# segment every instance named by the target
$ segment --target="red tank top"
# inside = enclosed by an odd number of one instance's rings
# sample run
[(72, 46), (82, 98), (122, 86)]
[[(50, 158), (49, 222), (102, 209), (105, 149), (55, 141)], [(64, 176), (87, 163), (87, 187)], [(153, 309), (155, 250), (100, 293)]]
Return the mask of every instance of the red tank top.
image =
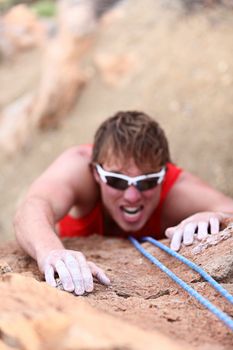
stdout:
[[(88, 236), (95, 233), (102, 235), (104, 234), (104, 221), (103, 210), (101, 201), (99, 201), (93, 210), (87, 215), (81, 218), (74, 218), (70, 215), (66, 215), (59, 223), (59, 230), (61, 238), (70, 237)], [(158, 205), (144, 227), (140, 231), (131, 233), (134, 237), (152, 236), (158, 239), (160, 239), (164, 237), (163, 233), (161, 233), (161, 217), (163, 204), (166, 198), (168, 193), (173, 186), (176, 181), (182, 170), (171, 163), (168, 163), (165, 178), (162, 184), (162, 186), (159, 203)]]

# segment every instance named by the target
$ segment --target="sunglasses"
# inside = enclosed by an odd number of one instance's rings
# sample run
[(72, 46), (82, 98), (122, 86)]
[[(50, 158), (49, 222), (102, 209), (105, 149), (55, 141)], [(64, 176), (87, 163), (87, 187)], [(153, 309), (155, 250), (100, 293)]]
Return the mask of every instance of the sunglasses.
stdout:
[(145, 191), (153, 188), (160, 184), (163, 181), (166, 171), (164, 166), (160, 171), (156, 173), (152, 173), (144, 175), (137, 176), (135, 177), (131, 177), (121, 174), (104, 170), (99, 164), (95, 164), (96, 169), (102, 181), (112, 188), (120, 190), (125, 190), (130, 186), (134, 186), (140, 191)]

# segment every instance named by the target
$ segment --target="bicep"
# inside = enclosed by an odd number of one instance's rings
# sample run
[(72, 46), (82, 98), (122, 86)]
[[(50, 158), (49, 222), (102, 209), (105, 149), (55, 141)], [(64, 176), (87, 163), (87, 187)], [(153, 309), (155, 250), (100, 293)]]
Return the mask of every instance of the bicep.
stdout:
[(86, 196), (86, 189), (93, 186), (93, 181), (89, 167), (89, 156), (85, 156), (79, 152), (79, 148), (74, 148), (67, 151), (58, 158), (32, 185), (27, 196), (35, 196), (41, 198), (49, 204), (53, 212), (55, 221), (60, 219), (69, 212), (69, 211), (74, 204), (82, 203), (83, 198)]
[(42, 200), (48, 204), (52, 212), (54, 217), (54, 221), (58, 221), (65, 215), (66, 215), (74, 203), (74, 194), (69, 186), (64, 186), (64, 183), (56, 179), (39, 179), (32, 185), (28, 193), (28, 198), (36, 197)]

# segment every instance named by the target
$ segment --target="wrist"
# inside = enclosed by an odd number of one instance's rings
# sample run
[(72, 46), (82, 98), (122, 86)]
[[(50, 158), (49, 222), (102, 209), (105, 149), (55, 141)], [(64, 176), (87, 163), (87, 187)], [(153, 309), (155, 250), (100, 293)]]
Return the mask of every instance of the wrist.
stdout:
[(45, 263), (48, 256), (53, 252), (59, 250), (65, 250), (65, 248), (61, 242), (59, 241), (60, 242), (56, 242), (56, 244), (44, 245), (36, 248), (36, 260), (39, 268), (43, 273)]

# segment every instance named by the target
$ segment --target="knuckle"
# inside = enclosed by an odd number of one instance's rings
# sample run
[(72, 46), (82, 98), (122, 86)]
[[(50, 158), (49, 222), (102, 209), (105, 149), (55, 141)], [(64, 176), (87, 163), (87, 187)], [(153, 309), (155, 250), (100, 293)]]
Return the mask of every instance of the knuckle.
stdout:
[(74, 280), (75, 289), (79, 291), (83, 291), (84, 289), (84, 284), (82, 279), (80, 278), (78, 278)]
[(92, 284), (93, 280), (92, 275), (90, 276), (85, 276), (85, 281), (87, 285)]
[(77, 251), (76, 254), (77, 258), (85, 259), (85, 257), (83, 253), (79, 251)]
[(80, 276), (73, 276), (73, 279), (76, 286), (82, 286), (83, 284), (83, 278)]
[(191, 226), (191, 228), (195, 225), (193, 221), (190, 221), (186, 223), (185, 227), (186, 227), (190, 228)]
[(203, 220), (202, 220), (198, 222), (198, 226), (206, 226), (207, 224), (207, 222)]
[(219, 221), (220, 220), (216, 217), (210, 217), (209, 221), (214, 223), (218, 223)]
[(70, 274), (64, 273), (59, 273), (59, 277), (62, 278), (60, 279), (66, 283), (70, 283), (72, 281), (70, 276), (68, 275)]
[(88, 292), (89, 291), (93, 289), (93, 280), (91, 279), (87, 279), (89, 280), (85, 281), (85, 288)]
[(97, 268), (96, 264), (91, 261), (88, 261), (87, 264), (91, 271), (98, 269)]
[(173, 237), (177, 237), (181, 235), (183, 230), (182, 229), (181, 227), (177, 227), (175, 231), (174, 230), (174, 234)]
[(58, 268), (63, 268), (64, 263), (63, 262), (61, 259), (57, 259), (55, 263), (55, 267)]
[(76, 268), (78, 264), (78, 261), (72, 256), (70, 255), (66, 257), (65, 262), (66, 263), (68, 267), (72, 268)]
[(183, 227), (192, 222), (190, 219), (185, 219), (181, 221), (179, 225), (176, 226), (180, 227)]

